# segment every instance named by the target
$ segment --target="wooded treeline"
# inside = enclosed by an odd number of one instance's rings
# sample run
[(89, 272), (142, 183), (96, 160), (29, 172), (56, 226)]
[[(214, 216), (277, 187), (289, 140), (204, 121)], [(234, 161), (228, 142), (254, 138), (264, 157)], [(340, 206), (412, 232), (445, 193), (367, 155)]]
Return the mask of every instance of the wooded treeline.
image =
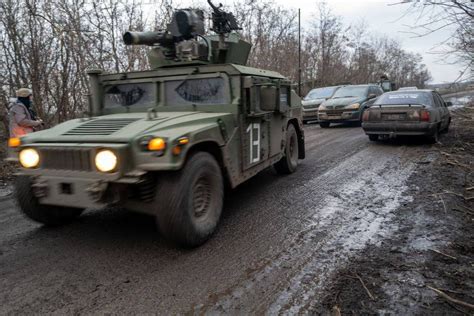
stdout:
[[(86, 109), (87, 79), (84, 71), (88, 68), (101, 68), (106, 71), (113, 72), (147, 69), (146, 47), (127, 47), (122, 42), (122, 33), (127, 30), (157, 30), (163, 28), (169, 20), (173, 9), (172, 0), (158, 0), (153, 3), (136, 0), (107, 1), (65, 0), (1, 0), (0, 5), (0, 82), (0, 115), (6, 126), (6, 105), (9, 99), (19, 87), (30, 87), (33, 91), (33, 100), (39, 115), (51, 125), (77, 116)], [(310, 88), (344, 82), (365, 83), (377, 81), (380, 75), (385, 74), (402, 86), (414, 85), (422, 87), (431, 77), (419, 55), (405, 51), (397, 40), (371, 35), (363, 24), (348, 26), (339, 17), (332, 14), (327, 5), (322, 3), (314, 7), (305, 9), (316, 12), (314, 22), (302, 30), (302, 71), (303, 93)], [(297, 11), (284, 9), (271, 0), (245, 0), (225, 9), (234, 12), (243, 29), (242, 36), (253, 44), (249, 65), (277, 71), (297, 81), (298, 75), (298, 44)], [(203, 4), (202, 8), (209, 13), (209, 8)]]

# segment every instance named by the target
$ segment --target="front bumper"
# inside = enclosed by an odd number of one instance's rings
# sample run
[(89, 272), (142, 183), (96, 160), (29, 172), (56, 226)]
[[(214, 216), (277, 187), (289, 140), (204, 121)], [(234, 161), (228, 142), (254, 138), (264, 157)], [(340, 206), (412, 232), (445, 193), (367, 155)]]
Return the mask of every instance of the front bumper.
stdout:
[(362, 127), (366, 134), (389, 135), (431, 135), (435, 133), (437, 127), (437, 123), (425, 122), (372, 122), (363, 122)]
[(318, 108), (309, 108), (307, 109), (303, 108), (303, 120), (305, 121), (318, 120)]
[(318, 118), (320, 122), (325, 122), (338, 123), (349, 122), (360, 121), (361, 119), (361, 112), (359, 111), (352, 111), (348, 110), (346, 111), (324, 111), (326, 112), (319, 111), (319, 113)]

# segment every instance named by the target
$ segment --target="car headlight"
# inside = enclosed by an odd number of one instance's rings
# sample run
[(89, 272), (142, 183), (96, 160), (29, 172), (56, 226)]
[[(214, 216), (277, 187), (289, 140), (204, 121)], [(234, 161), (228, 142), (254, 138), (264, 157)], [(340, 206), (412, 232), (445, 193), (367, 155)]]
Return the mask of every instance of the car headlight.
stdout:
[(24, 149), (20, 151), (19, 156), (19, 161), (21, 165), (25, 168), (35, 168), (39, 165), (40, 159), (39, 153), (34, 149), (30, 148), (26, 149)]
[(318, 110), (326, 110), (326, 106), (321, 104), (318, 108)]
[(359, 109), (360, 107), (360, 103), (353, 103), (355, 104), (351, 104), (345, 107), (347, 109)]
[(110, 172), (114, 170), (117, 166), (118, 162), (118, 159), (116, 155), (113, 151), (109, 150), (101, 150), (96, 154), (95, 159), (95, 164), (98, 170), (102, 172)]

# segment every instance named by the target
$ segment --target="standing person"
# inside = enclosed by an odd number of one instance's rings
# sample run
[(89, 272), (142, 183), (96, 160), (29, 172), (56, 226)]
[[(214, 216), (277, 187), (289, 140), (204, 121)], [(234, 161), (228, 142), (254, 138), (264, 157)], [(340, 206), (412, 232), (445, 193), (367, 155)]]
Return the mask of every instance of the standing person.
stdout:
[(36, 112), (33, 110), (31, 101), (32, 91), (26, 88), (22, 88), (16, 91), (17, 99), (10, 104), (9, 115), (9, 120), (10, 138), (17, 138), (25, 135), (29, 133), (33, 132), (37, 129), (43, 124), (42, 120), (37, 117)]

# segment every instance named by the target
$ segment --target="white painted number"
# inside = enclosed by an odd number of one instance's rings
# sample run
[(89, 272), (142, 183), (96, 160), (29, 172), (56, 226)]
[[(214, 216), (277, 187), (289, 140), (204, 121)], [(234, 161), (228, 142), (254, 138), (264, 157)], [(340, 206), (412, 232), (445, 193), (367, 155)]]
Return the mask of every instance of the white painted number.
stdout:
[[(250, 123), (246, 131), (249, 133), (250, 145), (250, 164), (257, 162), (260, 160), (260, 123)], [(254, 131), (256, 131), (256, 139), (253, 138), (255, 138)]]

